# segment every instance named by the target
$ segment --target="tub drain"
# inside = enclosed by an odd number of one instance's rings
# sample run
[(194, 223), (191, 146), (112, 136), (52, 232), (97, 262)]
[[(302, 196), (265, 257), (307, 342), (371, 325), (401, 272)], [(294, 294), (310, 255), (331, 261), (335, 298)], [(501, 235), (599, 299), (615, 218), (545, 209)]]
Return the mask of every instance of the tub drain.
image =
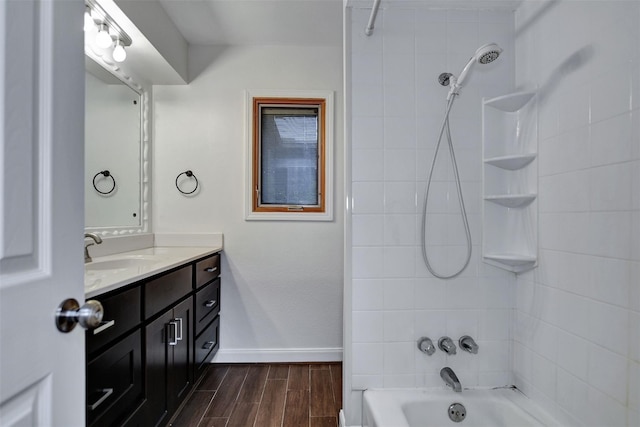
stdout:
[(466, 409), (462, 404), (458, 403), (454, 403), (449, 406), (448, 411), (448, 415), (451, 420), (455, 422), (460, 422), (464, 420), (466, 416)]

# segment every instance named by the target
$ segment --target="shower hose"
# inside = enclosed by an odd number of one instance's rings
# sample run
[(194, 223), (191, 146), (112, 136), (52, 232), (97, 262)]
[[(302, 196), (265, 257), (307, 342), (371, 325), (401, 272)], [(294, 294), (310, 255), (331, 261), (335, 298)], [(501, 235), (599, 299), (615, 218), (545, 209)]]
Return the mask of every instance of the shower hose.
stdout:
[[(439, 134), (439, 136), (425, 189), (422, 216), (422, 225), (421, 242), (423, 259), (427, 268), (432, 275), (441, 279), (451, 279), (461, 274), (468, 265), (470, 261), (472, 250), (472, 244), (470, 230), (466, 211), (462, 194), (461, 184), (452, 141), (449, 123), (449, 115), (457, 94), (454, 93), (448, 98), (445, 115)], [(449, 275), (441, 274), (435, 271), (430, 262), (427, 251), (426, 236), (426, 227), (427, 211), (430, 188), (438, 154), (443, 137), (446, 132), (448, 144), (457, 190), (458, 198), (462, 220), (466, 236), (467, 246), (467, 251), (466, 260), (461, 268), (454, 273)]]

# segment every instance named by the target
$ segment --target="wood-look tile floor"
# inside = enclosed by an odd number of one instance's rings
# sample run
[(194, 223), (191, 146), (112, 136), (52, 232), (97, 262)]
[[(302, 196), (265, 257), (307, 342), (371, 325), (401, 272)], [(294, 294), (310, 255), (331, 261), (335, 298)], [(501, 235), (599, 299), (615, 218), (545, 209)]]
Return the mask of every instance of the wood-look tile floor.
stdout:
[(174, 427), (336, 427), (338, 423), (338, 414), (342, 404), (342, 363), (329, 363), (325, 364), (236, 364), (229, 365), (212, 364), (207, 370), (194, 391), (170, 425)]

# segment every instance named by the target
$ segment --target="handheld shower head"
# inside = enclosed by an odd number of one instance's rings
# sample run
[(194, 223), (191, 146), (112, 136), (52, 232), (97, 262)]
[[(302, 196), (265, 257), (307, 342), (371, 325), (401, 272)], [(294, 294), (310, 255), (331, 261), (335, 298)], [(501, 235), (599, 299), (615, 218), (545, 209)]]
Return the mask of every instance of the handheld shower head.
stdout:
[(487, 64), (492, 62), (496, 60), (499, 56), (503, 50), (495, 43), (490, 43), (482, 46), (477, 50), (474, 56), (479, 64)]
[(471, 69), (472, 65), (476, 62), (480, 64), (488, 64), (494, 61), (498, 58), (500, 54), (503, 50), (495, 43), (489, 43), (482, 46), (476, 50), (475, 54), (471, 57), (469, 61), (463, 69), (459, 76), (457, 80), (457, 85), (461, 86), (464, 80), (468, 74)]

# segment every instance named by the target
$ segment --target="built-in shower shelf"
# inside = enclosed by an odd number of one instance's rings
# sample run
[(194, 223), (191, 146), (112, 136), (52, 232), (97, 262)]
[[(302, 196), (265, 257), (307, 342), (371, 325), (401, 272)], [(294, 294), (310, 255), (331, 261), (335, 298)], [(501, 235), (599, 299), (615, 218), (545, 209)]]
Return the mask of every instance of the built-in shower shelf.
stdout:
[(508, 270), (516, 272), (524, 272), (534, 267), (537, 261), (537, 257), (531, 255), (508, 253), (488, 253), (484, 255), (485, 260), (505, 266)]
[(514, 112), (519, 110), (527, 104), (534, 96), (536, 92), (519, 92), (490, 99), (485, 101), (485, 106), (489, 106), (496, 109), (506, 112)]
[(538, 187), (537, 159), (538, 147), (538, 105), (535, 91), (522, 91), (484, 100), (482, 107), (483, 129), (483, 197), (482, 208), (483, 240), (482, 244), (483, 262), (502, 269), (516, 273), (522, 273), (537, 266), (538, 240), (538, 205), (537, 201)]
[(536, 194), (515, 194), (511, 195), (495, 195), (487, 196), (483, 199), (495, 203), (508, 208), (520, 208), (525, 207), (532, 203), (536, 198)]
[(515, 155), (496, 157), (485, 159), (485, 163), (502, 169), (511, 170), (518, 170), (523, 168), (532, 162), (536, 157), (536, 153), (531, 153), (529, 154)]

